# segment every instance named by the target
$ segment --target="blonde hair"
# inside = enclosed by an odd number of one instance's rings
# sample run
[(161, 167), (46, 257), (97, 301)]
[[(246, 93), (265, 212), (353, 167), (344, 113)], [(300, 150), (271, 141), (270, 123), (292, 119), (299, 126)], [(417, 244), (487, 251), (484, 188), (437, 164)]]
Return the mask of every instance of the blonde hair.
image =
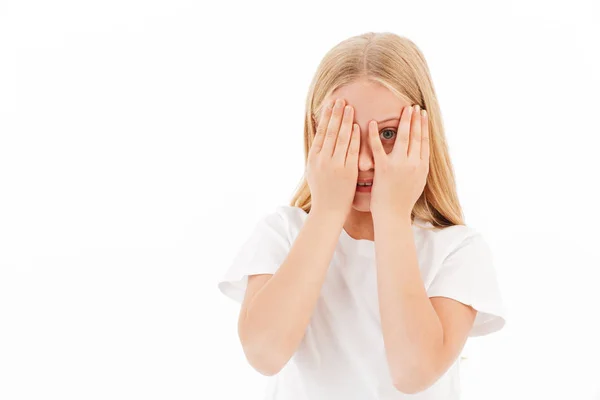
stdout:
[[(439, 107), (427, 64), (423, 55), (416, 45), (408, 39), (389, 32), (378, 33), (368, 32), (342, 41), (327, 52), (319, 65), (311, 83), (307, 97), (304, 130), (305, 166), (316, 131), (316, 123), (319, 119), (323, 100), (338, 88), (362, 78), (382, 84), (400, 98), (413, 105), (417, 104), (428, 112), (430, 141), (430, 161), (429, 172), (424, 190), (412, 209), (411, 220), (417, 217), (429, 223), (436, 229), (456, 225), (464, 225), (462, 212), (457, 195), (453, 168), (449, 155)], [(301, 208), (308, 213), (311, 207), (311, 193), (304, 175), (289, 205)]]

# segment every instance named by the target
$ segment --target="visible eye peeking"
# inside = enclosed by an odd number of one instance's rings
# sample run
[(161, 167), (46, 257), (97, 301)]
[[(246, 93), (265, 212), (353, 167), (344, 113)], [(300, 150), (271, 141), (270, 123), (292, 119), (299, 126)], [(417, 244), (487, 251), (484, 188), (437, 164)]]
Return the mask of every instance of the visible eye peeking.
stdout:
[[(381, 131), (380, 136), (381, 137), (386, 140), (391, 140), (396, 135), (396, 131), (388, 128)], [(385, 132), (392, 132), (386, 134)]]

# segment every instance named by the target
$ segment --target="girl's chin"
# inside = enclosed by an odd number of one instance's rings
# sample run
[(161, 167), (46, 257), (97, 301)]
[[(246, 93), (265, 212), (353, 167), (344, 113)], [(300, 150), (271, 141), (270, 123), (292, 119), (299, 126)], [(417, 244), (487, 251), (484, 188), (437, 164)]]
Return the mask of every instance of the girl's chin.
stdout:
[(356, 211), (363, 212), (370, 212), (370, 202), (360, 201), (353, 203), (353, 207)]

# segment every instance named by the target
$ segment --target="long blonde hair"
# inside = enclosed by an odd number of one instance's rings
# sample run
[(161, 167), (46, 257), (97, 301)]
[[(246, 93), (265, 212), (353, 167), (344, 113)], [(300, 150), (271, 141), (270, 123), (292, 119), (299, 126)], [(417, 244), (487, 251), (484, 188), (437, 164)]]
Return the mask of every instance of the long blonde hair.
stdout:
[[(323, 100), (338, 88), (362, 78), (382, 84), (397, 96), (413, 105), (417, 104), (428, 111), (430, 140), (430, 161), (429, 172), (423, 193), (415, 204), (411, 214), (412, 221), (416, 217), (431, 223), (434, 228), (441, 228), (454, 225), (464, 225), (462, 211), (457, 195), (453, 168), (449, 155), (439, 107), (428, 67), (423, 55), (416, 45), (408, 39), (389, 32), (378, 33), (369, 32), (343, 40), (327, 52), (318, 67), (310, 86), (306, 101), (304, 132), (305, 166), (316, 130), (316, 123), (320, 114)], [(305, 176), (303, 176), (289, 205), (301, 208), (308, 213), (311, 207), (311, 192)]]

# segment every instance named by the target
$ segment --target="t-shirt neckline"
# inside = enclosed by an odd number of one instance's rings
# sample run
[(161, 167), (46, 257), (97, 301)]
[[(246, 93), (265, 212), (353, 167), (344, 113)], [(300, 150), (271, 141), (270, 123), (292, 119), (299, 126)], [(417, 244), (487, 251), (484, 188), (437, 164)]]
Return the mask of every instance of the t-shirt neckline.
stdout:
[(367, 239), (358, 239), (352, 238), (344, 228), (342, 228), (342, 238), (346, 244), (355, 248), (362, 254), (372, 254), (375, 246), (375, 242)]
[[(342, 235), (341, 237), (345, 244), (357, 249), (359, 253), (369, 255), (373, 255), (375, 248), (375, 242), (367, 239), (356, 239), (351, 237), (346, 230), (342, 226)], [(425, 223), (419, 218), (415, 218), (411, 225), (414, 231), (417, 227), (416, 223)]]

